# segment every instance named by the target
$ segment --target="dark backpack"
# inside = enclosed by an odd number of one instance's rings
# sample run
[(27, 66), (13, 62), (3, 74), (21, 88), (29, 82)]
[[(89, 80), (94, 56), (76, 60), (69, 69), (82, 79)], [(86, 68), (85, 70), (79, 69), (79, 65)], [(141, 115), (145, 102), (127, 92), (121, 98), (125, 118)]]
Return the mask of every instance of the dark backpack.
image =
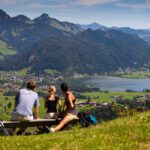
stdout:
[(90, 125), (96, 125), (97, 124), (97, 120), (93, 115), (83, 112), (79, 112), (81, 113), (78, 113), (79, 122), (82, 127), (88, 127)]

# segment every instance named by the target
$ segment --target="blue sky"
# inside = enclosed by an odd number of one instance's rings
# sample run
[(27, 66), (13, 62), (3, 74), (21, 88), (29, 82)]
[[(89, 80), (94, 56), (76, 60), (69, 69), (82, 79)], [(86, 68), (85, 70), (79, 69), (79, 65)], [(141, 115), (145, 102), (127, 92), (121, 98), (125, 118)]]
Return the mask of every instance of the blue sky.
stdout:
[(0, 0), (0, 9), (2, 9), (7, 12), (10, 16), (15, 16), (19, 14), (22, 14), (27, 16), (32, 19), (39, 16), (43, 13), (47, 13), (49, 16), (57, 19), (63, 21), (67, 21), (75, 23), (86, 24), (88, 24), (94, 22), (98, 22), (98, 23), (109, 27), (114, 26), (123, 27), (121, 26), (126, 26), (138, 29), (136, 28), (150, 29), (150, 0)]

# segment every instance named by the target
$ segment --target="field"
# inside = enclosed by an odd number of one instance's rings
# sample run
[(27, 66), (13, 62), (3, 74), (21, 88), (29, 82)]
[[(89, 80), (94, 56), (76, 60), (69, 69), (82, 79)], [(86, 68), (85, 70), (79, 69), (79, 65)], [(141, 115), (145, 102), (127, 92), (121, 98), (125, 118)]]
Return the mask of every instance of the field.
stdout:
[(134, 79), (143, 79), (150, 78), (150, 72), (148, 71), (134, 71), (132, 72), (117, 72), (110, 75), (114, 76), (118, 76), (123, 78)]
[[(6, 107), (11, 101), (12, 105), (12, 106), (9, 110), (7, 107), (7, 112), (4, 111), (4, 108), (3, 110), (1, 105), (0, 108), (0, 120), (10, 120), (11, 119), (11, 115), (10, 117), (11, 113), (12, 109), (13, 111), (14, 105), (14, 97), (12, 96), (7, 96), (8, 100), (5, 100), (6, 97), (4, 96), (0, 96), (0, 103), (4, 104)], [(40, 98), (40, 103), (39, 114), (41, 119), (44, 115), (44, 112), (47, 110), (44, 110), (44, 99), (42, 98)]]
[(124, 78), (135, 79), (139, 79), (150, 78), (150, 72), (144, 72), (140, 71), (142, 72), (135, 72), (128, 74), (127, 74), (120, 76)]
[(87, 93), (85, 93), (81, 94), (91, 98), (91, 101), (102, 102), (110, 102), (114, 100), (114, 97), (118, 96), (122, 96), (122, 98), (126, 98), (131, 99), (136, 96), (140, 96), (143, 95), (148, 94), (150, 93), (142, 92), (107, 92), (109, 93), (101, 92), (91, 92)]
[[(124, 117), (109, 121), (104, 121), (94, 126), (87, 128), (80, 128), (80, 125), (75, 126), (72, 130), (67, 130), (62, 132), (45, 134), (41, 135), (20, 136), (16, 136), (8, 137), (0, 136), (0, 143), (1, 141), (0, 148), (2, 150), (10, 150), (8, 149), (15, 150), (30, 150), (42, 150), (40, 149), (49, 150), (79, 150), (77, 149), (86, 150), (137, 150), (141, 149), (142, 150), (146, 150), (150, 149), (150, 127), (149, 129), (150, 123), (150, 111), (146, 112), (138, 113), (132, 116)], [(113, 101), (115, 96), (123, 95), (122, 97), (131, 99), (135, 96), (149, 94), (142, 92), (129, 92), (131, 93), (123, 92), (110, 92), (106, 93), (100, 92), (93, 92), (89, 93), (81, 93), (88, 97), (90, 96), (92, 101), (98, 101), (109, 102)], [(6, 105), (10, 102), (13, 102), (14, 97), (5, 97), (1, 94), (0, 98), (0, 102)], [(43, 98), (40, 98), (40, 117), (42, 118), (45, 111), (44, 106), (44, 102)], [(8, 112), (8, 114), (0, 113), (0, 119), (10, 120), (10, 113), (13, 107)], [(80, 101), (84, 101), (81, 98)]]
[(8, 48), (8, 47), (5, 42), (4, 42), (0, 40), (0, 54), (5, 55), (13, 55), (17, 53), (11, 48)]
[[(132, 99), (134, 96), (141, 95), (149, 94), (150, 93), (140, 92), (110, 92), (106, 93), (102, 92), (90, 92), (88, 93), (80, 93), (83, 95), (87, 97), (87, 98), (90, 97), (90, 100), (93, 102), (108, 102), (108, 103), (113, 101), (114, 99), (114, 97), (122, 95), (121, 96), (124, 98)], [(4, 110), (1, 105), (0, 108), (0, 119), (3, 120), (10, 120), (10, 116), (12, 109), (13, 111), (14, 105), (13, 107), (14, 101), (14, 96), (3, 96), (1, 93), (0, 98), (0, 104), (4, 104), (2, 105), (7, 106), (10, 102), (12, 103), (12, 107), (9, 109), (7, 109), (7, 112), (4, 112)], [(46, 111), (44, 107), (44, 99), (42, 98), (40, 98), (40, 103), (39, 114), (40, 118), (43, 118), (44, 114)], [(85, 99), (83, 100), (84, 99), (79, 99), (79, 101), (85, 101)]]
[(40, 149), (49, 150), (103, 150), (146, 150), (150, 149), (150, 127), (149, 129), (150, 123), (150, 112), (144, 112), (131, 117), (120, 118), (112, 121), (106, 122), (104, 122), (93, 127), (91, 127), (84, 129), (77, 127), (69, 131), (65, 131), (57, 133), (52, 134), (36, 135), (26, 136), (0, 137), (1, 144), (0, 147), (1, 150), (10, 150), (8, 149), (15, 150), (42, 150)]

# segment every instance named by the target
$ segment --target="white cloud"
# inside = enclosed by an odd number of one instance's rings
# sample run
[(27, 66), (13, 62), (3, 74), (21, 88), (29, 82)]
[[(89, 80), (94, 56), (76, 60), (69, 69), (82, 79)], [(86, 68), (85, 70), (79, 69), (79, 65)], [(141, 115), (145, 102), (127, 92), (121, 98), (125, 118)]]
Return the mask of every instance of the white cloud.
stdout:
[(118, 2), (121, 0), (49, 0), (43, 1), (45, 0), (41, 1), (43, 0), (0, 0), (0, 4), (3, 5), (9, 5), (14, 4), (18, 5), (21, 4), (25, 4), (32, 5), (34, 7), (50, 8), (71, 6), (76, 5), (88, 6), (97, 5), (106, 4)]
[(122, 3), (118, 3), (115, 5), (122, 7), (136, 9), (146, 9), (150, 8), (150, 0), (146, 0), (146, 1), (140, 4), (134, 4)]
[(59, 5), (57, 4), (51, 4), (37, 3), (32, 3), (30, 6), (34, 8), (64, 8), (68, 6), (64, 4)]
[(105, 4), (112, 3), (120, 1), (121, 0), (78, 0), (75, 2), (73, 3), (75, 4), (89, 6), (94, 5), (98, 5)]
[(0, 0), (0, 4), (7, 4), (5, 5), (9, 4), (13, 4), (24, 3), (35, 1), (33, 0)]

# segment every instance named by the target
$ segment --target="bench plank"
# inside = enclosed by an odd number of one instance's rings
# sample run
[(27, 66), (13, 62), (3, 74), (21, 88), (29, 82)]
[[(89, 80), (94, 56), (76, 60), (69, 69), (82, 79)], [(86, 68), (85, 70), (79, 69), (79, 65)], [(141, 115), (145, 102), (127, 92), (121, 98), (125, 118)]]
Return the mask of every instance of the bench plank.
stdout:
[[(32, 127), (45, 126), (49, 126), (56, 125), (60, 122), (61, 118), (57, 118), (59, 119), (41, 119), (35, 120), (37, 119), (30, 121), (3, 121), (3, 123), (6, 129), (7, 128), (13, 128), (28, 127)], [(73, 119), (75, 120), (70, 121), (69, 124), (74, 124), (79, 121), (77, 120), (79, 119)]]
[(39, 120), (25, 121), (3, 121), (3, 123), (6, 129), (7, 128), (13, 128), (26, 127), (30, 127), (45, 126), (43, 125), (49, 126), (58, 124), (60, 121), (60, 119), (37, 119)]
[[(20, 128), (37, 127), (39, 130), (39, 127), (43, 127), (42, 126), (47, 128), (48, 129), (47, 127), (52, 127), (50, 126), (55, 125), (59, 124), (59, 123), (61, 120), (61, 118), (56, 118), (58, 119), (41, 119), (35, 120), (37, 119), (30, 121), (1, 121), (0, 123), (4, 126), (0, 126), (0, 128), (2, 128), (6, 130), (8, 133), (8, 131), (12, 132), (12, 133), (8, 135), (13, 135), (13, 132), (14, 134), (16, 128)], [(71, 121), (67, 124), (64, 126), (62, 130), (65, 129), (67, 129), (67, 126), (71, 125), (75, 125), (79, 120), (78, 118), (76, 119), (75, 119)], [(4, 130), (3, 131), (4, 133)]]

